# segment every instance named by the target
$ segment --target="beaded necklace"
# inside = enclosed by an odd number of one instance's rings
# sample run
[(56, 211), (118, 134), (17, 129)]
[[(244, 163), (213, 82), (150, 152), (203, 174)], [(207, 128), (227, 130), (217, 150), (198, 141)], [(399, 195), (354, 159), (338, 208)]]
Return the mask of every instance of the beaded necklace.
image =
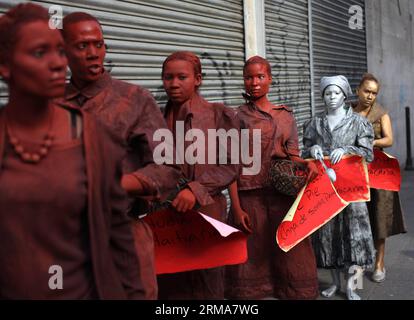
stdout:
[(6, 123), (6, 128), (9, 139), (9, 141), (13, 148), (15, 152), (20, 158), (23, 162), (35, 164), (40, 162), (44, 158), (46, 157), (53, 143), (54, 137), (54, 133), (53, 135), (52, 131), (54, 116), (54, 107), (52, 113), (49, 120), (48, 132), (44, 136), (43, 141), (39, 149), (34, 152), (30, 152), (25, 149), (20, 140), (13, 132), (10, 127), (7, 120)]

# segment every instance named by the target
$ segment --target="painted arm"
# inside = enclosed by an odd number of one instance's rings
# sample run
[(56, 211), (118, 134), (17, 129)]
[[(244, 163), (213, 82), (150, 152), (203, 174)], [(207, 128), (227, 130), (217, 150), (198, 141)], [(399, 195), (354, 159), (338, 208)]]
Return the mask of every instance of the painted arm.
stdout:
[[(140, 115), (130, 130), (130, 135), (128, 139), (128, 148), (134, 148), (134, 154), (139, 155), (139, 161), (143, 166), (136, 171), (125, 175), (122, 179), (122, 185), (127, 192), (133, 196), (146, 196), (153, 199), (166, 198), (171, 192), (175, 190), (179, 179), (181, 176), (181, 171), (178, 165), (167, 165), (161, 164), (159, 165), (154, 162), (154, 150), (160, 142), (153, 141), (154, 132), (159, 129), (167, 129), (167, 126), (160, 110), (155, 100), (148, 91), (136, 92), (136, 101), (135, 106), (140, 110), (136, 113)], [(170, 149), (174, 150), (173, 145)]]
[(229, 193), (231, 201), (231, 214), (233, 214), (234, 218), (234, 222), (236, 226), (240, 227), (245, 231), (249, 233), (252, 233), (251, 223), (250, 218), (247, 212), (244, 211), (241, 206), (238, 191), (237, 181), (234, 181), (229, 187)]
[(323, 151), (321, 147), (317, 144), (317, 132), (315, 126), (315, 122), (312, 120), (308, 120), (303, 126), (303, 145), (302, 158), (306, 159), (309, 158), (315, 158), (313, 159), (323, 158)]

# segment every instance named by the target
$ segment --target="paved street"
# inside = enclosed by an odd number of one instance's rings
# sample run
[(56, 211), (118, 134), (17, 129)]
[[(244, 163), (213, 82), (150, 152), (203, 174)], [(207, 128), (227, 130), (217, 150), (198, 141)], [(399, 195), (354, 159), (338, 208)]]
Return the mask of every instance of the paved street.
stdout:
[[(357, 290), (357, 293), (365, 300), (414, 300), (414, 171), (402, 171), (403, 181), (400, 195), (404, 211), (408, 233), (400, 235), (396, 235), (387, 239), (386, 244), (385, 256), (386, 278), (385, 282), (379, 284), (370, 280), (371, 271), (368, 271), (364, 277), (363, 284), (363, 290)], [(320, 269), (319, 272), (320, 285), (322, 289), (326, 288), (330, 282), (330, 275), (329, 271)], [(344, 291), (345, 287), (344, 281), (342, 281), (342, 292), (331, 299), (341, 300), (346, 298)], [(320, 296), (319, 300), (330, 300)]]

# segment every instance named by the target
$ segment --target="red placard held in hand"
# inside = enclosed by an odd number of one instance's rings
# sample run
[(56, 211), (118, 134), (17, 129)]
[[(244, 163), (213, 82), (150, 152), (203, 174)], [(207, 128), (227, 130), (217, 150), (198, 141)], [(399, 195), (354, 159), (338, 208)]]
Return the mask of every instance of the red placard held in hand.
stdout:
[(351, 156), (346, 156), (338, 163), (332, 166), (329, 160), (325, 160), (325, 163), (335, 171), (337, 180), (334, 182), (334, 186), (339, 196), (347, 202), (365, 202), (370, 200), (369, 182), (367, 166), (365, 161), (361, 156), (353, 155)]
[(369, 179), (371, 188), (387, 190), (394, 191), (399, 191), (401, 187), (401, 178), (400, 167), (397, 159), (389, 155), (384, 152), (374, 148), (374, 161), (368, 164)]
[[(185, 213), (180, 213), (167, 209), (147, 215), (144, 219), (152, 229), (154, 238), (156, 274), (173, 273), (242, 263), (247, 260), (247, 236), (240, 231), (232, 227), (201, 213), (194, 211), (189, 211)], [(137, 250), (139, 250), (139, 238), (135, 238)]]
[(313, 181), (306, 185), (297, 198), (278, 228), (276, 234), (276, 239), (279, 246), (283, 251), (287, 252), (296, 245), (326, 223), (342, 210), (348, 205), (337, 193), (327, 175), (319, 162), (315, 162), (319, 170), (319, 175)]
[(282, 222), (279, 226), (276, 233), (276, 240), (281, 249), (287, 252), (301, 241), (317, 230), (338, 214), (351, 202), (357, 202), (368, 201), (370, 197), (368, 174), (367, 166), (362, 156), (348, 155), (335, 165), (331, 165), (330, 160), (324, 160), (326, 165), (334, 169), (336, 176), (336, 180), (333, 185), (319, 161), (313, 160), (320, 171), (317, 178), (305, 186), (298, 196)]

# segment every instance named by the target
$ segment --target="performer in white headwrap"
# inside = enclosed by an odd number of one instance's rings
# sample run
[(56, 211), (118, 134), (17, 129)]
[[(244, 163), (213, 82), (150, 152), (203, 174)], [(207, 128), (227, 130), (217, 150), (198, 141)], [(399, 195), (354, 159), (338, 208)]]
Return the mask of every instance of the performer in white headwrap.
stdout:
[[(345, 154), (356, 154), (362, 156), (369, 162), (373, 160), (373, 143), (374, 135), (372, 125), (363, 117), (354, 113), (351, 107), (346, 106), (345, 101), (352, 93), (350, 86), (345, 76), (325, 77), (321, 79), (320, 89), (326, 108), (326, 112), (313, 118), (304, 125), (304, 134), (303, 138), (304, 150), (301, 157), (306, 158), (322, 159), (324, 155), (328, 156), (333, 164), (339, 163)], [(339, 214), (312, 235), (312, 239), (318, 267), (332, 269), (333, 285), (321, 292), (324, 297), (331, 297), (341, 288), (340, 281), (340, 270), (346, 270), (355, 265), (361, 267), (352, 269), (360, 271), (348, 279), (347, 286), (347, 296), (349, 300), (359, 300), (360, 298), (355, 292), (355, 278), (361, 276), (364, 269), (372, 266), (375, 259), (375, 253), (366, 202), (350, 204)]]

